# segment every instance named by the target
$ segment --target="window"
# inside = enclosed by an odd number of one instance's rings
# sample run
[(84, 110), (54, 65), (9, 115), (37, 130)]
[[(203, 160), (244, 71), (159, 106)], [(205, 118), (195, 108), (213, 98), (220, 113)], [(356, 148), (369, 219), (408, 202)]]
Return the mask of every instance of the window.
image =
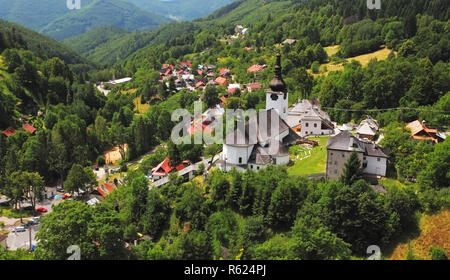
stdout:
[(241, 165), (242, 161), (242, 157), (239, 157), (239, 162)]
[(317, 123), (314, 123), (314, 127), (316, 128), (317, 127)]
[(377, 160), (379, 162), (382, 160), (378, 157)]
[(334, 172), (334, 174), (337, 174), (337, 169), (335, 169)]
[(306, 134), (308, 134), (308, 131), (305, 131)]
[(251, 165), (251, 169), (253, 169), (253, 165)]
[(309, 123), (306, 123), (305, 126), (308, 127), (309, 125)]
[(333, 154), (331, 151), (330, 155), (332, 156)]
[(336, 160), (335, 163), (336, 166), (338, 164)]
[(258, 166), (257, 169), (258, 170), (261, 168)]
[(342, 153), (342, 158), (346, 157), (345, 156), (345, 153)]
[(364, 155), (363, 160), (366, 160), (366, 157)]

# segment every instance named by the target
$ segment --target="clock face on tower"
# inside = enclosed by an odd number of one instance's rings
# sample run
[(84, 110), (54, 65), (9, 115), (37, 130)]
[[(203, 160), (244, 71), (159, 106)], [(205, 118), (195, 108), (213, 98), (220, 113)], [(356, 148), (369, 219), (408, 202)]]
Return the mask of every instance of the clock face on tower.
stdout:
[(271, 94), (271, 96), (270, 96), (272, 100), (276, 101), (278, 99), (278, 95), (276, 94)]

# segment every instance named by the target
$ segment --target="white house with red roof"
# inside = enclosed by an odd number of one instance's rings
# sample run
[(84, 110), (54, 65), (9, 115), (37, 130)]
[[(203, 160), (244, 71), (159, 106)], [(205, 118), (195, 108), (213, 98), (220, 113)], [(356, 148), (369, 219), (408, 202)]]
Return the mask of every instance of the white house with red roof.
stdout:
[(170, 160), (167, 156), (160, 164), (151, 170), (152, 180), (155, 181), (159, 180), (169, 175), (169, 173), (175, 170), (179, 171), (191, 165), (190, 161), (186, 160), (184, 161), (176, 167), (175, 168), (170, 165)]

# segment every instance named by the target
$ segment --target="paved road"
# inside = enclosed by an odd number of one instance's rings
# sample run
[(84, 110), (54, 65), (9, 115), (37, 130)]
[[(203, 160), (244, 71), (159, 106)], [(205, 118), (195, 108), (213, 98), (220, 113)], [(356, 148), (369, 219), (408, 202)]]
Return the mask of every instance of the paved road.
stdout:
[[(36, 244), (35, 235), (38, 230), (39, 225), (33, 225), (28, 229), (24, 232), (18, 232), (16, 233), (10, 232), (6, 241), (7, 245), (10, 250), (14, 250), (19, 248), (30, 249), (29, 240), (29, 231), (31, 227), (32, 240), (32, 244)], [(37, 202), (36, 208), (41, 207), (48, 209), (48, 212), (44, 214), (49, 214), (52, 210), (52, 206), (59, 204), (63, 199), (59, 199), (57, 200), (45, 200), (41, 202)], [(0, 217), (0, 221), (1, 220), (5, 222), (5, 229), (10, 231), (17, 226), (19, 219), (15, 219), (3, 217)], [(29, 218), (23, 218), (24, 222), (29, 220), (31, 217)], [(27, 207), (27, 204), (22, 205)]]
[(33, 225), (28, 229), (24, 232), (10, 233), (7, 238), (6, 241), (9, 250), (15, 250), (19, 248), (28, 249), (30, 248), (29, 241), (30, 237), (29, 236), (29, 232), (31, 229), (31, 234), (32, 244), (36, 245), (36, 240), (34, 239), (37, 231), (38, 231), (39, 225)]

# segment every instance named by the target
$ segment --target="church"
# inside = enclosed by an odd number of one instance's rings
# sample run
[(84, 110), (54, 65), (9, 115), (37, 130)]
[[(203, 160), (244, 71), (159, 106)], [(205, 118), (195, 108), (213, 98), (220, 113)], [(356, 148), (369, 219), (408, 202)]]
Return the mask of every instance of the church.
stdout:
[(258, 170), (265, 167), (270, 164), (279, 165), (289, 163), (289, 146), (293, 144), (300, 139), (299, 135), (291, 129), (287, 123), (288, 113), (288, 94), (286, 85), (282, 78), (281, 71), (281, 57), (278, 53), (275, 68), (275, 76), (269, 85), (270, 89), (266, 92), (266, 111), (262, 110), (255, 115), (250, 117), (244, 126), (239, 127), (233, 132), (227, 135), (224, 141), (221, 159), (216, 163), (219, 168), (225, 171), (235, 168), (240, 171), (244, 171), (247, 169)]

